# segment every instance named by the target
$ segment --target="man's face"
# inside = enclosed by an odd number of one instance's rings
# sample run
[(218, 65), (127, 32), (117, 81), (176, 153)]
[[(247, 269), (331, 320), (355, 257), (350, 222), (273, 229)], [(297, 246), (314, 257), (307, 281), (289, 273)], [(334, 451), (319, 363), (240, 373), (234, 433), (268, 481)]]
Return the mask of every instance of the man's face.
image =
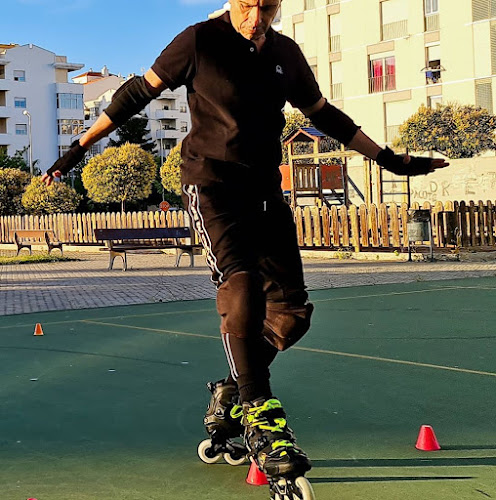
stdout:
[(234, 28), (238, 32), (244, 37), (249, 40), (255, 40), (261, 38), (268, 30), (280, 6), (281, 0), (231, 0), (231, 21)]

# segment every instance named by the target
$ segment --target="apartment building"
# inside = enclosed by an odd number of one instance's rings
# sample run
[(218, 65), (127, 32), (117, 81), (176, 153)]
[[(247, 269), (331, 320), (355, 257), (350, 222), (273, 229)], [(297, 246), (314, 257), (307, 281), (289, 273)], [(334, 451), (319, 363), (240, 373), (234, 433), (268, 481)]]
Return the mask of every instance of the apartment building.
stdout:
[[(71, 143), (71, 138), (83, 129), (83, 94), (81, 85), (68, 82), (68, 73), (80, 69), (85, 65), (68, 62), (66, 57), (57, 55), (50, 51), (31, 44), (21, 46), (13, 44), (0, 44), (0, 148), (12, 155), (29, 147), (31, 137), (33, 160), (37, 160), (36, 166), (43, 171), (50, 167), (58, 158), (60, 152)], [(30, 157), (26, 153), (26, 161)]]
[[(185, 87), (181, 87), (173, 92), (167, 89), (156, 99), (154, 99), (141, 113), (149, 119), (148, 129), (150, 130), (151, 138), (156, 144), (157, 155), (165, 159), (172, 148), (184, 139), (191, 127), (191, 122)], [(94, 123), (110, 103), (115, 92), (127, 79), (119, 75), (112, 75), (105, 65), (100, 72), (90, 71), (74, 77), (73, 81), (83, 85), (84, 95), (85, 120), (84, 125), (86, 129)], [(92, 146), (90, 153), (91, 157), (101, 153), (106, 148), (110, 138), (117, 140), (117, 136), (114, 131), (110, 136), (102, 139)], [(134, 77), (130, 75), (126, 78)]]
[(493, 112), (494, 106), (493, 83), (496, 73), (496, 3), (490, 0), (285, 0), (282, 4), (282, 31), (299, 43), (316, 75), (324, 95), (336, 106), (342, 109), (352, 117), (379, 143), (391, 143), (398, 134), (398, 127), (423, 104), (428, 106), (455, 101), (482, 106)]
[(187, 101), (187, 90), (184, 86), (172, 91), (167, 89), (157, 98), (152, 101), (147, 106), (144, 111), (149, 120), (149, 128), (152, 138), (157, 144), (158, 155), (164, 158), (169, 154), (171, 149), (182, 141), (191, 129), (191, 117)]
[[(95, 72), (92, 68), (87, 72), (83, 73), (72, 78), (72, 82), (82, 85), (83, 90), (84, 112), (84, 130), (89, 129), (96, 121), (101, 114), (110, 103), (113, 95), (126, 79), (120, 75), (111, 74), (105, 65), (100, 72)], [(94, 156), (100, 154), (107, 146), (110, 139), (118, 140), (116, 132), (115, 131), (91, 146), (88, 156)]]

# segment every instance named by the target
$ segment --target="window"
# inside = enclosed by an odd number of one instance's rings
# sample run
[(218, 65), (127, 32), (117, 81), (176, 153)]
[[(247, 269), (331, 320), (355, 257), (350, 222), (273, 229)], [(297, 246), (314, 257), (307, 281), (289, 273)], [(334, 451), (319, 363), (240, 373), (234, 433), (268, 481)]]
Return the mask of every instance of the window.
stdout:
[(13, 71), (14, 81), (22, 82), (24, 82), (26, 81), (25, 72), (24, 70), (15, 70)]
[(426, 66), (425, 70), (426, 78), (426, 83), (427, 85), (439, 83), (441, 82), (441, 56), (440, 45), (439, 44), (426, 47)]
[(315, 9), (315, 0), (304, 0), (304, 6), (305, 10), (310, 10)]
[(316, 64), (312, 65), (310, 65), (310, 67), (313, 73), (316, 80), (318, 80), (318, 65)]
[(59, 146), (58, 150), (59, 158), (61, 157), (70, 150), (70, 146)]
[(90, 156), (95, 156), (99, 154), (100, 154), (100, 144), (93, 144), (90, 148), (89, 152)]
[(187, 122), (181, 122), (180, 131), (183, 132), (187, 132), (188, 130)]
[(412, 110), (412, 104), (410, 100), (406, 100), (402, 101), (390, 102), (384, 104), (385, 117), (385, 121), (386, 143), (392, 143), (399, 135), (400, 126), (410, 117)]
[(440, 29), (439, 20), (439, 9), (438, 0), (424, 0), (425, 27), (425, 31), (429, 32), (430, 31), (436, 31)]
[(382, 36), (382, 40), (388, 40), (396, 38), (403, 37), (408, 35), (407, 18), (408, 20), (408, 3), (403, 0), (388, 0), (381, 2)]
[(330, 41), (329, 49), (331, 53), (337, 52), (341, 52), (341, 17), (338, 15), (328, 15), (329, 21), (329, 43)]
[(27, 135), (27, 124), (16, 124), (16, 126), (15, 131), (16, 135)]
[(369, 69), (369, 93), (374, 93), (394, 90), (396, 89), (395, 68), (395, 57), (393, 56), (378, 59), (370, 60)]
[(91, 107), (89, 110), (89, 119), (93, 120), (94, 119), (98, 118), (98, 117), (100, 114), (99, 108), (97, 107)]
[(14, 101), (15, 108), (26, 108), (26, 98), (16, 97), (15, 96)]
[(343, 98), (342, 85), (343, 78), (342, 73), (342, 62), (335, 62), (331, 64), (331, 69), (330, 67), (331, 77), (331, 100), (337, 100)]
[(5, 67), (4, 65), (0, 65), (0, 79), (5, 79)]
[(301, 23), (296, 23), (293, 25), (294, 35), (294, 40), (299, 46), (302, 51), (303, 51), (304, 45), (304, 23), (300, 22)]
[(438, 95), (440, 96), (429, 96), (428, 99), (428, 107), (432, 109), (436, 109), (439, 103), (440, 106), (443, 102), (442, 95)]
[(83, 94), (73, 94), (61, 93), (57, 95), (57, 107), (60, 109), (83, 109)]
[(435, 14), (439, 13), (439, 0), (424, 0), (425, 10), (425, 14), (426, 16)]
[(69, 135), (73, 136), (82, 133), (84, 129), (84, 121), (82, 120), (60, 119), (62, 120), (58, 120), (58, 131), (59, 135)]
[(185, 102), (181, 102), (180, 105), (180, 112), (182, 113), (186, 113), (187, 111), (187, 104)]

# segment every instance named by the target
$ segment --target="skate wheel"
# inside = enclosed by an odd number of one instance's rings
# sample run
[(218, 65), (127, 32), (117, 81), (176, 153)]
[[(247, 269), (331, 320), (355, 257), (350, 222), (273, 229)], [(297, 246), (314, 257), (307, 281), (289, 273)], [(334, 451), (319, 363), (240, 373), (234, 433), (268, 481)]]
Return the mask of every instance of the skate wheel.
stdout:
[(303, 476), (296, 478), (295, 483), (295, 484), (301, 492), (302, 495), (301, 500), (315, 500), (315, 495), (312, 487), (309, 481), (304, 477)]
[(292, 480), (281, 479), (271, 486), (271, 497), (275, 500), (315, 500), (315, 495), (309, 482), (305, 477), (301, 476), (292, 481)]
[(208, 456), (208, 453), (212, 446), (212, 443), (210, 439), (206, 439), (199, 444), (197, 451), (199, 457), (204, 463), (209, 464), (213, 464), (218, 462), (221, 458), (223, 454), (219, 454), (212, 457)]
[(246, 456), (243, 456), (237, 459), (233, 458), (229, 453), (224, 453), (224, 460), (230, 465), (234, 466), (238, 466), (244, 464), (246, 460)]

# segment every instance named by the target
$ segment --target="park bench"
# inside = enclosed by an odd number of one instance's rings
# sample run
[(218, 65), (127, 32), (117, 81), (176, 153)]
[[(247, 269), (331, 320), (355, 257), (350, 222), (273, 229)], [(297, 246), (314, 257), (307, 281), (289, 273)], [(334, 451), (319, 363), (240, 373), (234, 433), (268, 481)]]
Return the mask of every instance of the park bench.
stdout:
[(32, 252), (32, 245), (40, 245), (47, 244), (49, 255), (53, 249), (59, 249), (62, 255), (63, 253), (62, 243), (56, 240), (54, 232), (51, 230), (46, 230), (42, 229), (38, 230), (24, 230), (16, 229), (14, 233), (14, 237), (17, 248), (17, 256), (23, 248), (28, 249), (31, 256)]
[[(193, 233), (191, 227), (167, 227), (169, 228), (109, 229), (95, 229), (95, 236), (98, 241), (106, 241), (107, 247), (103, 250), (108, 250), (110, 257), (108, 270), (112, 270), (114, 259), (118, 256), (122, 257), (123, 264), (123, 271), (127, 270), (127, 251), (159, 249), (176, 249), (176, 258), (175, 267), (179, 267), (180, 262), (182, 255), (187, 254), (190, 256), (190, 267), (194, 267), (194, 255), (200, 255), (202, 247), (200, 244), (194, 244)], [(189, 241), (185, 244), (184, 240)]]

